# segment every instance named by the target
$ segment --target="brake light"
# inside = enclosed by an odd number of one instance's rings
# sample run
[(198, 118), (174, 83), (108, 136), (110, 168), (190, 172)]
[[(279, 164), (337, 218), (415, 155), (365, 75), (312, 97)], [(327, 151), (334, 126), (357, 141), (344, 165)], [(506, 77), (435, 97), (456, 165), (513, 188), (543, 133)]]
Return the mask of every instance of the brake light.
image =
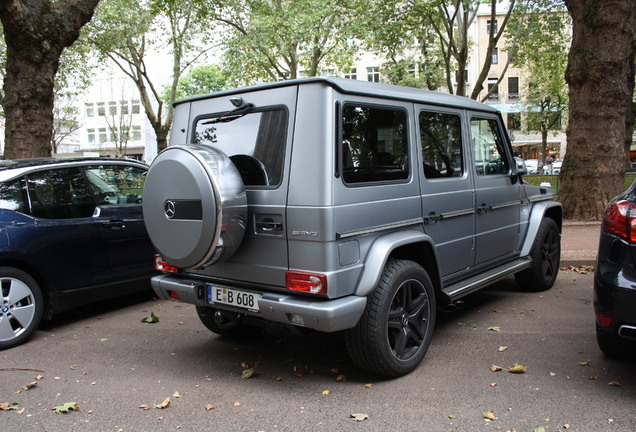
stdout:
[(603, 327), (608, 328), (610, 327), (613, 321), (611, 317), (606, 316), (598, 314), (597, 315), (597, 320), (599, 324)]
[(288, 271), (286, 274), (286, 287), (288, 290), (313, 294), (325, 294), (327, 291), (327, 280), (326, 275), (309, 273)]
[(161, 256), (157, 254), (156, 254), (154, 258), (154, 265), (156, 270), (169, 273), (179, 273), (183, 270), (170, 264), (163, 260)]
[(603, 216), (602, 225), (604, 230), (608, 232), (616, 235), (626, 240), (631, 243), (636, 243), (636, 215), (634, 211), (634, 204), (629, 201), (622, 200), (620, 201), (612, 202), (606, 209)]

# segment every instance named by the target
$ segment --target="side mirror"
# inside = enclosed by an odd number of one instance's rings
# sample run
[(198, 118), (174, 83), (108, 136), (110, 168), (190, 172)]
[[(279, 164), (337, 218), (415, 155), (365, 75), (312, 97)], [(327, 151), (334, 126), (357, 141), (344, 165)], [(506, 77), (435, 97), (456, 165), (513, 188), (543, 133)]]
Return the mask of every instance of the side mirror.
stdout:
[(517, 175), (526, 175), (527, 173), (527, 168), (523, 159), (519, 157), (514, 157), (516, 168), (515, 172), (512, 174)]

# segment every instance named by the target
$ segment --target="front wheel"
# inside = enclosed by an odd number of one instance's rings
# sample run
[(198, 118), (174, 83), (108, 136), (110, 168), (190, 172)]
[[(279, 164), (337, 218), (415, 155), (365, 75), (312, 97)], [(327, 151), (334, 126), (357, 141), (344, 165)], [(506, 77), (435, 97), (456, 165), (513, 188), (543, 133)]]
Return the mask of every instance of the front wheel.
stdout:
[(405, 375), (417, 367), (425, 355), (431, 340), (436, 316), (435, 298), (431, 281), (426, 271), (419, 265), (411, 261), (390, 259), (387, 263), (378, 285), (368, 300), (366, 308), (357, 326), (346, 332), (345, 339), (348, 351), (353, 361), (361, 368), (377, 374), (394, 377)]
[(43, 297), (39, 287), (35, 280), (26, 273), (18, 269), (10, 267), (0, 267), (0, 285), (2, 294), (0, 308), (0, 350), (11, 348), (24, 343), (33, 333), (40, 323), (43, 313)]
[(560, 232), (555, 220), (548, 218), (544, 218), (540, 225), (530, 253), (532, 263), (530, 267), (516, 274), (515, 278), (518, 284), (527, 291), (544, 291), (550, 289), (554, 284), (558, 274), (560, 262), (560, 254), (561, 250), (560, 241)]

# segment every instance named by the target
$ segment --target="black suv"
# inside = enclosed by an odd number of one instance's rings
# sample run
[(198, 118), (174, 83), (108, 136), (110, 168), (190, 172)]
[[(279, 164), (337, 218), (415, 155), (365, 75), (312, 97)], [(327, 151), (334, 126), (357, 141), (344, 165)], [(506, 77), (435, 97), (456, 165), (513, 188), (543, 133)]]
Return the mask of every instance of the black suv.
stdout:
[(147, 168), (145, 164), (130, 160), (95, 158), (53, 159), (48, 158), (0, 161), (0, 282), (2, 290), (0, 309), (0, 350), (22, 344), (37, 328), (42, 318), (50, 318), (53, 314), (89, 303), (140, 290), (149, 289), (149, 279), (153, 272), (153, 250), (142, 219), (141, 199)]

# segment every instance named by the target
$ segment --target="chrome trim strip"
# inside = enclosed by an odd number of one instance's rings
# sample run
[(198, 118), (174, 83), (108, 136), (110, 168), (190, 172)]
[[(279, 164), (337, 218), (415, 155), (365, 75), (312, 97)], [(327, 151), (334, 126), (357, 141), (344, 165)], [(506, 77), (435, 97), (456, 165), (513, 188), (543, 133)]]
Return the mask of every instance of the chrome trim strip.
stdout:
[(517, 206), (523, 203), (523, 201), (519, 200), (514, 200), (516, 201), (512, 201), (493, 206), (490, 206), (490, 209), (493, 210), (510, 207)]
[(474, 209), (459, 210), (445, 213), (441, 213), (441, 218), (443, 219), (447, 219), (461, 216), (470, 215), (475, 213), (475, 209), (473, 208)]
[(377, 226), (355, 231), (351, 231), (343, 233), (336, 233), (336, 238), (341, 239), (356, 236), (377, 232), (387, 230), (409, 226), (422, 224), (424, 219), (418, 218), (405, 221)]

